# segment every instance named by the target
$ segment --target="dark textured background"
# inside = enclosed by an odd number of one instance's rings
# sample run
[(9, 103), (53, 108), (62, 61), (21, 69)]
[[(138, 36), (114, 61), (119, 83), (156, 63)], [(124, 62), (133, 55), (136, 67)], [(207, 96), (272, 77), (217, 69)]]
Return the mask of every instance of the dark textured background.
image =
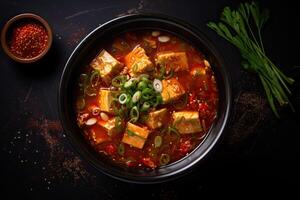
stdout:
[[(259, 197), (259, 194), (272, 195), (295, 195), (299, 189), (299, 133), (299, 122), (296, 118), (299, 113), (292, 113), (287, 109), (283, 110), (281, 120), (276, 119), (268, 107), (262, 88), (257, 78), (241, 69), (239, 53), (234, 48), (206, 27), (206, 21), (217, 19), (224, 5), (236, 6), (239, 1), (220, 0), (200, 1), (161, 0), (157, 1), (144, 0), (128, 1), (99, 0), (91, 1), (15, 1), (1, 0), (0, 5), (0, 29), (9, 18), (19, 13), (28, 12), (36, 13), (47, 19), (53, 29), (54, 41), (50, 52), (40, 63), (33, 65), (21, 65), (12, 61), (0, 49), (0, 81), (1, 93), (0, 104), (1, 108), (0, 123), (0, 185), (2, 197), (8, 195), (12, 198), (21, 195), (21, 199), (49, 199), (60, 198), (77, 199), (151, 199), (199, 199), (207, 195), (215, 196), (219, 195), (230, 197), (236, 196), (241, 198), (250, 196)], [(98, 172), (76, 154), (70, 146), (59, 123), (57, 111), (57, 92), (59, 79), (67, 58), (81, 39), (88, 33), (101, 24), (117, 16), (139, 12), (159, 12), (183, 19), (199, 27), (213, 41), (224, 56), (233, 81), (234, 101), (230, 124), (223, 139), (206, 163), (190, 174), (173, 182), (154, 185), (137, 185), (116, 181)], [(261, 1), (261, 5), (270, 9), (272, 17), (264, 30), (265, 45), (269, 56), (284, 72), (298, 80), (300, 72), (299, 49), (299, 7), (288, 2)], [(298, 112), (300, 104), (299, 80), (293, 88), (293, 102)]]

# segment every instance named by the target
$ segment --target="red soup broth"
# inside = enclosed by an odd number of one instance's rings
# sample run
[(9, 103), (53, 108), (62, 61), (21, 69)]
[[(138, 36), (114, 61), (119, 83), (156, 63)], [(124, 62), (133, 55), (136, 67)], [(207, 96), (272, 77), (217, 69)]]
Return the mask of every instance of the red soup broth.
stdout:
[[(154, 169), (172, 163), (186, 156), (201, 143), (207, 134), (217, 114), (218, 100), (218, 90), (214, 74), (209, 63), (201, 52), (185, 41), (169, 33), (160, 31), (148, 31), (143, 31), (127, 32), (118, 36), (101, 48), (99, 46), (99, 53), (104, 49), (121, 65), (108, 79), (99, 76), (102, 72), (100, 67), (100, 73), (95, 73), (95, 68), (90, 64), (82, 68), (81, 74), (78, 80), (78, 86), (75, 90), (76, 102), (74, 102), (74, 108), (76, 112), (78, 125), (82, 130), (87, 141), (100, 154), (104, 154), (119, 165), (143, 169), (147, 168)], [(119, 88), (111, 85), (111, 80), (115, 77), (122, 75), (128, 79), (140, 76), (130, 74), (130, 67), (126, 61), (126, 56), (137, 47), (144, 49), (144, 52), (152, 64), (152, 70), (142, 74), (149, 74), (148, 78), (151, 84), (158, 74), (161, 73), (165, 76), (159, 78), (161, 82), (171, 79), (176, 79), (180, 86), (184, 91), (183, 95), (176, 99), (166, 103), (162, 102), (155, 107), (150, 107), (148, 111), (141, 113), (138, 120), (134, 122), (130, 121), (130, 117), (119, 118), (109, 125), (118, 128), (117, 133), (109, 133), (105, 125), (117, 116), (115, 109), (120, 109), (119, 101), (118, 94), (114, 97), (114, 112), (106, 112), (101, 107), (101, 103), (100, 94), (103, 89), (119, 92)], [(166, 62), (164, 66), (161, 64), (157, 64), (158, 55), (166, 53), (177, 53), (184, 52), (187, 63), (187, 68), (183, 70), (164, 72), (163, 67), (167, 68), (175, 59), (170, 59), (170, 63)], [(145, 143), (138, 148), (130, 143), (123, 141), (127, 128), (128, 121), (129, 122), (148, 131), (148, 136), (142, 139)], [(181, 126), (186, 126), (194, 129), (194, 125), (198, 127), (190, 133), (182, 133), (179, 131), (180, 127), (176, 127), (173, 116), (174, 112), (184, 112), (193, 113), (197, 115), (193, 122), (189, 122), (187, 117), (183, 117), (184, 122), (180, 121)], [(144, 116), (148, 116), (150, 112), (153, 112), (164, 108), (168, 109), (165, 116), (160, 122), (156, 122), (161, 126), (153, 129), (146, 124)], [(127, 136), (138, 140), (140, 136), (135, 134)], [(105, 65), (105, 61), (101, 60), (100, 65)], [(133, 62), (139, 58), (133, 57)], [(181, 68), (180, 63), (177, 67)], [(155, 94), (160, 96), (159, 92)]]

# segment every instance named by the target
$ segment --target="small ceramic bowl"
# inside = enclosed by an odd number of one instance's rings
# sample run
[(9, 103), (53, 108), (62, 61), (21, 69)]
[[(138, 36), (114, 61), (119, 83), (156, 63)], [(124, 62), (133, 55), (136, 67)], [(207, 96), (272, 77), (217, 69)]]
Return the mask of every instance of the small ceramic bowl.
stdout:
[[(2, 47), (7, 55), (12, 59), (20, 63), (33, 63), (39, 60), (46, 55), (46, 54), (49, 50), (51, 46), (53, 37), (52, 35), (52, 31), (48, 23), (41, 17), (35, 14), (29, 13), (23, 13), (25, 14), (20, 14), (10, 19), (4, 26), (1, 33), (1, 41)], [(12, 28), (17, 25), (24, 22), (33, 22), (41, 25), (46, 29), (48, 36), (48, 41), (46, 46), (44, 50), (38, 55), (34, 57), (30, 58), (25, 58), (19, 57), (12, 53), (10, 50), (8, 42), (12, 33)]]

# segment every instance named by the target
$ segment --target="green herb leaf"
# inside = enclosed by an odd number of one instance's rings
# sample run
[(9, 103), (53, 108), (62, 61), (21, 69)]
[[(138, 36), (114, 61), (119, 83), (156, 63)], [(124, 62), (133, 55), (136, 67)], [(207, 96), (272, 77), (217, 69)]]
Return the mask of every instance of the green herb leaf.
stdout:
[[(253, 3), (242, 3), (237, 10), (233, 10), (229, 7), (225, 7), (221, 15), (220, 22), (216, 23), (210, 22), (206, 25), (213, 30), (219, 35), (231, 43), (238, 48), (243, 59), (242, 66), (247, 70), (255, 73), (259, 76), (265, 91), (270, 106), (276, 116), (279, 117), (276, 106), (275, 101), (281, 106), (289, 104), (293, 112), (294, 110), (293, 105), (291, 104), (287, 95), (291, 93), (287, 85), (287, 84), (291, 84), (295, 81), (283, 74), (275, 64), (266, 56), (262, 40), (261, 31), (262, 26), (266, 23), (269, 17), (269, 11), (265, 10), (261, 11), (256, 3), (252, 2)], [(255, 23), (254, 29), (252, 28), (250, 19)]]

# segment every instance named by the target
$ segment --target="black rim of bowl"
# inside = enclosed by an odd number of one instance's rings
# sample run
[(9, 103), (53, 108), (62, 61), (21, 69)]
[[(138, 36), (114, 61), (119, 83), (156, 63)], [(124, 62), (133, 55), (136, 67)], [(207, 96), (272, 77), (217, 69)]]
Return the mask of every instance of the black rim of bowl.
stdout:
[[(116, 18), (96, 28), (81, 41), (72, 53), (66, 64), (61, 77), (58, 94), (58, 102), (60, 119), (63, 127), (73, 148), (93, 166), (105, 174), (117, 179), (128, 182), (141, 183), (157, 183), (175, 179), (192, 170), (212, 149), (220, 138), (223, 133), (228, 120), (231, 106), (231, 89), (230, 78), (226, 70), (223, 58), (204, 34), (195, 27), (183, 21), (167, 16), (159, 14), (132, 14)], [(187, 41), (205, 54), (210, 56), (208, 58), (211, 64), (216, 77), (219, 93), (219, 106), (217, 116), (204, 141), (187, 156), (175, 162), (168, 165), (152, 171), (145, 171), (139, 172), (126, 168), (115, 166), (109, 160), (102, 156), (97, 154), (83, 138), (81, 132), (77, 126), (74, 116), (73, 109), (71, 105), (73, 101), (69, 99), (72, 91), (70, 91), (72, 87), (71, 81), (73, 81), (71, 77), (72, 73), (80, 68), (79, 64), (80, 56), (91, 44), (94, 41), (110, 32), (117, 32), (115, 35), (131, 30), (144, 30), (147, 29), (155, 29), (169, 32)], [(143, 24), (139, 26), (135, 26), (139, 23)], [(95, 56), (95, 52), (91, 58)]]

